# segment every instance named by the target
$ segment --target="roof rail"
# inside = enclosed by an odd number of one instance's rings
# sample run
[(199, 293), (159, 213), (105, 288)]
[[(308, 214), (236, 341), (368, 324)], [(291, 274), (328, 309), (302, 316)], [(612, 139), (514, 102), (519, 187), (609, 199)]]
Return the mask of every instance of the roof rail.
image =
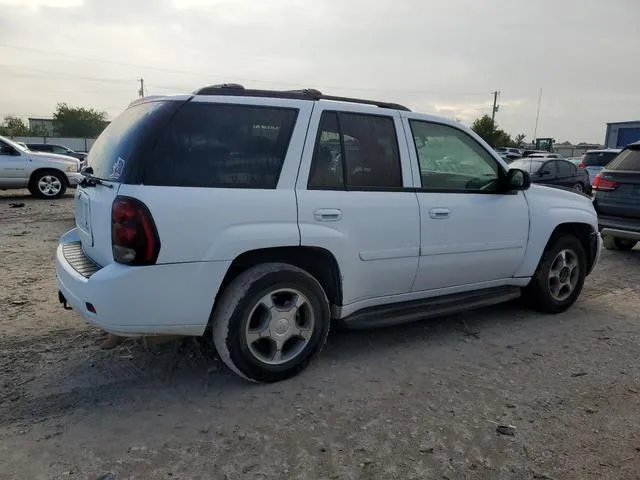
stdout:
[(326, 95), (315, 89), (290, 90), (286, 91), (247, 89), (241, 85), (229, 83), (231, 84), (221, 84), (203, 87), (193, 92), (194, 95), (219, 95), (276, 98), (307, 100), (311, 101), (324, 100), (354, 103), (378, 106), (378, 107), (406, 111), (410, 111), (410, 109), (400, 104), (361, 99), (346, 97)]

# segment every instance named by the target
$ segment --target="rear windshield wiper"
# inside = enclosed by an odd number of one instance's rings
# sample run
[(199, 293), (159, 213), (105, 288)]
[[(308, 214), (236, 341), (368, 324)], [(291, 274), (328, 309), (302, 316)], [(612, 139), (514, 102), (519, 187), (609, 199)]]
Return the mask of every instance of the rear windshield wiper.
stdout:
[(85, 167), (81, 172), (84, 177), (82, 181), (80, 182), (80, 186), (85, 187), (90, 187), (98, 185), (104, 186), (108, 188), (113, 188), (113, 185), (104, 182), (100, 179), (93, 176), (93, 171), (92, 167)]

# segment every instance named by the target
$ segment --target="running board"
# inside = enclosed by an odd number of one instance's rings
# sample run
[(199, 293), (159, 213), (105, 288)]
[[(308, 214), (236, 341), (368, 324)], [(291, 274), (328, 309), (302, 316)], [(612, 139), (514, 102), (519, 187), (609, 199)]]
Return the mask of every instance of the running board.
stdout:
[(520, 287), (497, 287), (412, 301), (388, 304), (382, 306), (370, 307), (356, 312), (349, 316), (342, 319), (341, 323), (347, 328), (358, 329), (382, 327), (411, 322), (427, 318), (440, 316), (493, 305), (509, 301), (520, 297), (521, 293)]

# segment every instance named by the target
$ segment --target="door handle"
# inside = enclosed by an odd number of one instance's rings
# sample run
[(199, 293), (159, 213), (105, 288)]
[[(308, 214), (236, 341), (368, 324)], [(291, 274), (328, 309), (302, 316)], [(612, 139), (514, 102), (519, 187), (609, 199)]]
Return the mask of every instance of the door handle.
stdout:
[(343, 215), (341, 210), (337, 209), (319, 209), (314, 212), (314, 217), (316, 221), (321, 222), (333, 222), (341, 220)]
[(444, 219), (449, 218), (451, 211), (447, 208), (432, 208), (429, 212), (431, 218), (436, 219)]

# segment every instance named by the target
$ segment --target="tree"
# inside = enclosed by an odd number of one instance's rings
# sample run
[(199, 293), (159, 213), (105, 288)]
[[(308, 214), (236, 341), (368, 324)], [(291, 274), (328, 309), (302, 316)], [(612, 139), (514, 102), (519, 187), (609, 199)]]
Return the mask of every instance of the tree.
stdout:
[(19, 136), (28, 136), (30, 132), (28, 127), (22, 119), (18, 117), (14, 116), (6, 116), (2, 124), (0, 124), (0, 134), (10, 137)]
[(513, 141), (514, 145), (512, 146), (516, 147), (519, 147), (525, 143), (524, 141), (526, 137), (526, 135), (521, 133), (521, 134), (516, 135), (516, 136)]
[(57, 134), (62, 137), (74, 137), (95, 138), (102, 132), (108, 123), (106, 118), (107, 116), (106, 112), (100, 112), (94, 109), (78, 108), (69, 106), (65, 103), (59, 103), (53, 116), (54, 122), (54, 128)]

